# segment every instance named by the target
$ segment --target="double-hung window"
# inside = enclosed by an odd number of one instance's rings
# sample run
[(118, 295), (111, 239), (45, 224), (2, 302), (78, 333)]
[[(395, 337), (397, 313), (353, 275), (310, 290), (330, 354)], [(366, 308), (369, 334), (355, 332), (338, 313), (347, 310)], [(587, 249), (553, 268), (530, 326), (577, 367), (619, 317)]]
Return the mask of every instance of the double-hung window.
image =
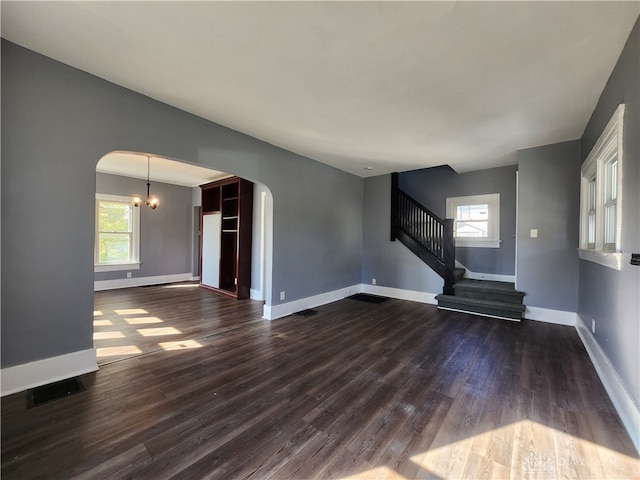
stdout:
[(446, 199), (446, 217), (455, 219), (454, 232), (456, 247), (473, 247), (500, 248), (500, 194), (488, 194), (462, 197), (450, 197)]
[(620, 245), (622, 214), (621, 188), (622, 184), (622, 144), (624, 109), (623, 103), (616, 111), (585, 161), (581, 169), (581, 189), (580, 258), (586, 260), (598, 263), (611, 268), (620, 269), (622, 257)]
[(96, 194), (96, 224), (94, 258), (95, 271), (99, 272), (121, 270), (138, 269), (140, 265), (139, 258), (139, 239), (140, 233), (139, 208), (134, 207), (129, 197), (101, 194)]

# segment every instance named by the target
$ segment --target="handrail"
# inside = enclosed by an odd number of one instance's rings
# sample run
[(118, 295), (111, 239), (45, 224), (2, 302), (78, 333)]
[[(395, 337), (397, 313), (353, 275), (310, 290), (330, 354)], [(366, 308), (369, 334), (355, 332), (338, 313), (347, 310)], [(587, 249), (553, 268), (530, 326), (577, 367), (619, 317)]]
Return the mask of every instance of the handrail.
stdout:
[(444, 279), (444, 286), (443, 290), (445, 294), (453, 294), (455, 258), (455, 247), (453, 233), (453, 219), (442, 219), (428, 209), (398, 187), (398, 174), (394, 172), (392, 176), (391, 241), (398, 239), (408, 247)]

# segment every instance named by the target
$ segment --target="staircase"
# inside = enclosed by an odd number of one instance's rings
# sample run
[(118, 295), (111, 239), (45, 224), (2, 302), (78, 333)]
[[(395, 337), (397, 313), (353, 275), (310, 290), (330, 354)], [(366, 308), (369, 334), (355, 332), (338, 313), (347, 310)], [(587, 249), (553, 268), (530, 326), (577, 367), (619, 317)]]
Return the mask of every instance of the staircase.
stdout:
[(455, 268), (455, 246), (452, 219), (441, 219), (399, 188), (398, 183), (398, 174), (392, 175), (391, 216), (391, 241), (399, 240), (444, 279), (443, 294), (436, 296), (439, 308), (519, 321), (525, 309), (523, 302), (524, 293), (517, 291), (513, 283), (467, 279), (463, 278), (466, 270)]
[(436, 296), (439, 308), (443, 309), (473, 313), (481, 315), (520, 321), (525, 310), (523, 303), (524, 293), (516, 290), (514, 283), (467, 279), (462, 279), (454, 284), (454, 295), (441, 294)]
[(391, 241), (399, 240), (444, 279), (443, 293), (450, 295), (454, 294), (453, 286), (455, 282), (455, 247), (453, 235), (453, 220), (440, 218), (403, 191), (398, 188), (398, 173), (392, 173), (391, 212)]

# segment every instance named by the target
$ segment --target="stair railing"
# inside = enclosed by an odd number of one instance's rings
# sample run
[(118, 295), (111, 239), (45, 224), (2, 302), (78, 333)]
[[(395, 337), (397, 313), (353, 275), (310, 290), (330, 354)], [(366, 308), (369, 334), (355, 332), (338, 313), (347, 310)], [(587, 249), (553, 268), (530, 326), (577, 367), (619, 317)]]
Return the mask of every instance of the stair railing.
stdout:
[(449, 295), (453, 294), (455, 260), (455, 248), (453, 226), (454, 219), (442, 219), (433, 213), (405, 192), (398, 188), (398, 173), (392, 173), (391, 212), (391, 241), (399, 240), (444, 279), (443, 293)]

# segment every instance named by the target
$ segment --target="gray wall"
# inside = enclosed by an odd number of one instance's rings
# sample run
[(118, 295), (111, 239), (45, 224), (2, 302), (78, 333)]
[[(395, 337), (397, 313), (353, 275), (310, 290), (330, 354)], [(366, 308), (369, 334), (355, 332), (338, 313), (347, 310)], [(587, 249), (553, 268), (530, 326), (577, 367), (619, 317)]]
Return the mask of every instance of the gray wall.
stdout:
[[(140, 206), (140, 257), (141, 265), (139, 270), (131, 270), (132, 278), (165, 275), (191, 273), (192, 269), (191, 255), (192, 251), (192, 199), (191, 188), (157, 182), (152, 182), (151, 193), (158, 196), (162, 204), (155, 210), (145, 206)], [(127, 177), (100, 173), (96, 173), (96, 193), (130, 196), (134, 193), (144, 195), (146, 191), (146, 181)], [(95, 280), (105, 280), (126, 278), (126, 271), (95, 272)]]
[(621, 249), (624, 254), (621, 272), (588, 261), (580, 260), (578, 313), (589, 328), (592, 318), (596, 320), (595, 340), (606, 354), (636, 404), (640, 404), (640, 267), (629, 265), (630, 253), (640, 253), (640, 56), (640, 19), (636, 24), (581, 139), (582, 159), (586, 158), (619, 104), (625, 103), (623, 150), (622, 209), (623, 207)]
[(500, 235), (502, 242), (500, 248), (456, 248), (456, 260), (473, 272), (509, 275), (514, 275), (515, 271), (516, 197), (516, 165), (458, 174), (448, 166), (444, 166), (401, 173), (399, 177), (399, 187), (413, 197), (441, 218), (446, 218), (446, 197), (452, 197), (500, 193)]
[[(286, 291), (286, 302), (359, 283), (362, 240), (362, 179), (186, 113), (2, 40), (2, 131), (2, 367), (6, 367), (92, 348), (94, 201), (96, 164), (101, 157), (114, 150), (142, 152), (199, 164), (261, 182), (269, 188), (273, 197), (272, 291), (266, 304), (279, 305), (279, 291)], [(51, 208), (37, 208), (25, 202), (25, 189), (37, 193), (41, 203)]]
[(364, 213), (363, 228), (362, 283), (371, 285), (372, 277), (376, 279), (377, 285), (422, 292), (433, 293), (442, 293), (443, 280), (399, 241), (390, 242), (390, 216), (391, 176), (387, 175), (365, 178), (364, 185)]
[[(525, 304), (549, 309), (576, 312), (578, 299), (578, 251), (580, 180), (580, 143), (578, 140), (518, 151), (519, 186), (518, 191), (518, 227), (517, 288), (526, 293)], [(531, 238), (530, 229), (538, 229), (538, 238)]]

